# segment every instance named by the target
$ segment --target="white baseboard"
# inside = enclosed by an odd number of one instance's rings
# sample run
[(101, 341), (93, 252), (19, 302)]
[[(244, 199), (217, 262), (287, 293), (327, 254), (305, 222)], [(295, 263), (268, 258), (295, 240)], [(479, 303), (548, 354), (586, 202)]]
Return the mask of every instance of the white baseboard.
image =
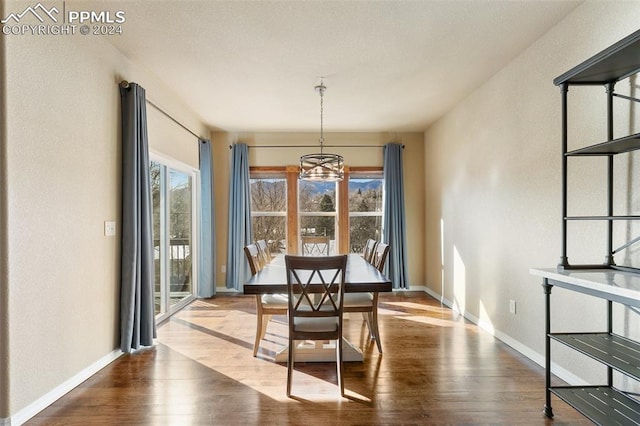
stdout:
[(0, 419), (0, 426), (20, 426), (73, 389), (105, 367), (123, 354), (122, 350), (118, 349), (106, 355), (49, 392), (30, 404), (7, 419)]
[[(475, 324), (484, 331), (490, 334), (531, 360), (542, 367), (545, 368), (545, 356), (537, 352), (506, 334), (498, 330), (495, 330), (492, 325), (483, 321), (467, 312), (461, 313), (456, 305), (436, 292), (426, 286), (425, 292), (439, 301), (444, 305), (450, 308), (455, 312), (462, 315), (468, 320)], [(587, 382), (552, 361), (551, 368), (552, 373), (569, 384), (572, 385), (585, 385)]]

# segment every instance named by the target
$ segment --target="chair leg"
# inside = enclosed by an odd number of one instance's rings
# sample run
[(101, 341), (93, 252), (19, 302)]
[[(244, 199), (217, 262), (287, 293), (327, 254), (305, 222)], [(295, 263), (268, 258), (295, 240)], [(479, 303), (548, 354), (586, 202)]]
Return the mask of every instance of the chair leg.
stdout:
[(295, 340), (289, 339), (288, 357), (287, 366), (287, 389), (286, 393), (287, 397), (291, 397), (292, 378), (294, 362)]
[(261, 296), (256, 294), (256, 309), (257, 323), (256, 334), (253, 351), (253, 356), (256, 357), (260, 342), (263, 336), (263, 318), (262, 309)]
[(369, 329), (370, 338), (373, 339), (375, 335), (374, 336), (374, 331), (373, 329), (371, 312), (364, 312), (362, 313), (363, 319), (367, 325), (368, 331)]
[(372, 320), (373, 326), (373, 333), (378, 349), (379, 353), (382, 353), (382, 346), (380, 338), (380, 335), (378, 327), (377, 313), (375, 310), (373, 313), (373, 322)]
[(345, 395), (344, 387), (343, 370), (343, 359), (342, 355), (343, 351), (343, 339), (339, 338), (336, 346), (337, 350), (336, 355), (337, 365), (337, 369), (338, 385), (340, 390), (340, 394), (343, 398)]
[(271, 319), (272, 315), (267, 315), (263, 314), (261, 331), (260, 336), (260, 340), (264, 339), (269, 322)]
[(372, 315), (372, 330), (375, 338), (379, 353), (382, 353), (382, 348), (378, 324), (378, 295), (377, 291), (374, 295)]

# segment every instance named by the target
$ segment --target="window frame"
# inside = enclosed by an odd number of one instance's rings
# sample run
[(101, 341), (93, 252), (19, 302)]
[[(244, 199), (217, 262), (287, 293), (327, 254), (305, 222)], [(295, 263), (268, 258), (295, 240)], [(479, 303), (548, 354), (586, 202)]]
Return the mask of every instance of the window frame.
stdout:
[[(366, 179), (364, 178), (380, 179), (384, 183), (383, 167), (353, 167), (349, 170), (348, 179), (345, 177), (346, 185), (345, 183), (343, 193), (345, 194), (344, 201), (346, 205), (346, 218), (345, 220), (347, 224), (346, 230), (347, 238), (347, 244), (344, 248), (344, 253), (349, 253), (351, 244), (350, 231), (350, 217), (381, 217), (381, 229), (384, 218), (384, 208), (379, 212), (351, 212), (349, 206), (349, 182), (351, 178), (356, 179)], [(382, 233), (382, 228), (380, 231), (380, 236)]]
[[(284, 179), (286, 186), (286, 194), (287, 202), (285, 205), (286, 210), (277, 212), (271, 211), (254, 211), (252, 207), (250, 213), (252, 221), (254, 217), (285, 217), (285, 237), (288, 245), (289, 237), (289, 220), (288, 216), (289, 202), (290, 195), (288, 190), (289, 186), (285, 168), (274, 168), (250, 167), (249, 177), (250, 181), (256, 179)], [(255, 239), (255, 230), (254, 228), (252, 238)]]
[[(271, 167), (259, 166), (250, 166), (249, 171), (250, 178), (261, 175), (273, 175), (282, 174), (286, 175), (287, 193), (287, 254), (299, 254), (300, 244), (300, 213), (298, 209), (298, 186), (299, 166), (288, 165)], [(350, 242), (349, 221), (350, 216), (348, 185), (351, 175), (355, 178), (365, 175), (378, 174), (383, 178), (383, 168), (379, 166), (351, 167), (345, 166), (344, 172), (345, 176), (343, 180), (338, 183), (336, 197), (336, 223), (337, 253), (349, 253)], [(288, 214), (295, 211), (295, 214)]]
[(160, 180), (160, 226), (164, 235), (169, 235), (170, 225), (167, 215), (170, 200), (169, 193), (169, 174), (171, 169), (186, 174), (191, 178), (191, 233), (190, 237), (191, 273), (191, 293), (174, 304), (170, 304), (170, 282), (168, 264), (169, 248), (169, 240), (165, 238), (160, 240), (160, 255), (165, 261), (160, 263), (161, 287), (160, 297), (161, 309), (159, 313), (155, 315), (156, 323), (162, 322), (196, 299), (198, 288), (198, 278), (200, 234), (200, 171), (184, 163), (150, 149), (149, 154), (149, 161), (160, 164), (161, 171)]

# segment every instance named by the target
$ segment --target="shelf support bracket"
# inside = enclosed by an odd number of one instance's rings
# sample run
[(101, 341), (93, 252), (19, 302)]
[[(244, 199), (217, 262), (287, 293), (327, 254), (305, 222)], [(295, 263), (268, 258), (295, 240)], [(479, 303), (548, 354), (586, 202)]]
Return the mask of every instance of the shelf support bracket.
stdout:
[(566, 154), (568, 150), (568, 121), (567, 109), (568, 83), (561, 83), (562, 111), (562, 192), (562, 248), (560, 262), (558, 266), (559, 269), (563, 269), (569, 266), (567, 255), (567, 181), (567, 168), (568, 160)]
[(546, 398), (543, 413), (547, 418), (553, 418), (553, 412), (551, 404), (551, 355), (550, 351), (551, 347), (551, 337), (550, 339), (551, 329), (550, 298), (553, 285), (549, 283), (548, 279), (544, 277), (542, 286), (545, 294), (545, 388), (546, 386), (545, 392)]
[[(607, 136), (609, 141), (613, 140), (614, 132), (614, 114), (613, 107), (615, 82), (610, 82), (606, 84), (607, 100)], [(609, 217), (613, 216), (614, 204), (614, 160), (613, 155), (609, 155), (608, 158), (607, 204)], [(613, 250), (613, 221), (608, 219), (607, 226), (607, 234), (608, 238), (607, 243), (607, 255), (604, 263), (609, 266), (615, 265)]]

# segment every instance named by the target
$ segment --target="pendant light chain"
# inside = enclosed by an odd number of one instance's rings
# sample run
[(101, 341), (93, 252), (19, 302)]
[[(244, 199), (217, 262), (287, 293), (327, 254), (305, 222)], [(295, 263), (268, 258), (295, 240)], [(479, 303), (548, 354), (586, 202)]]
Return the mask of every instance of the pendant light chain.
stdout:
[(323, 96), (326, 89), (326, 88), (323, 84), (323, 80), (321, 77), (321, 81), (319, 86), (316, 86), (316, 90), (319, 92), (320, 96), (320, 136), (319, 140), (320, 144), (320, 153), (323, 154), (323, 145), (324, 141), (323, 130)]
[(299, 179), (307, 181), (328, 182), (335, 182), (343, 180), (344, 176), (344, 160), (341, 155), (333, 154), (324, 154), (324, 109), (323, 98), (326, 88), (323, 83), (323, 78), (321, 78), (320, 84), (314, 88), (320, 95), (320, 136), (319, 140), (320, 148), (320, 153), (302, 155), (300, 159), (300, 170)]

